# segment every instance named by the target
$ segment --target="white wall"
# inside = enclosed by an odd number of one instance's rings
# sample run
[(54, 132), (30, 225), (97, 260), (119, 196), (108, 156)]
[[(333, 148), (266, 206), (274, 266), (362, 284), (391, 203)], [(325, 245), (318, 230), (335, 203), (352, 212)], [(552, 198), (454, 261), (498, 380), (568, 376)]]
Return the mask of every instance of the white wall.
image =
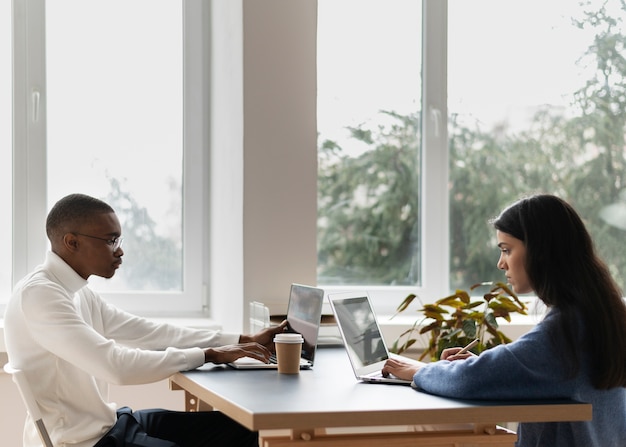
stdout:
[[(317, 260), (316, 235), (317, 154), (316, 109), (316, 40), (317, 4), (315, 0), (245, 0), (241, 2), (215, 2), (213, 12), (212, 56), (211, 157), (211, 276), (211, 315), (229, 331), (247, 330), (248, 303), (255, 300), (265, 302), (273, 313), (285, 313), (290, 284), (294, 282), (315, 285)], [(272, 160), (271, 168), (267, 169), (267, 158)]]

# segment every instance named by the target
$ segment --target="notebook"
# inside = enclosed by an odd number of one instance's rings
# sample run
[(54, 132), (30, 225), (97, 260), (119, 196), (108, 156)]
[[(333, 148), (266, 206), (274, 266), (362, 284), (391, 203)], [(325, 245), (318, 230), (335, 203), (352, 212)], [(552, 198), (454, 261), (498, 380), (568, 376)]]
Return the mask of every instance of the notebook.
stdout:
[(369, 383), (382, 383), (411, 385), (413, 381), (390, 377), (383, 377), (381, 371), (385, 362), (390, 356), (384, 341), (367, 293), (363, 292), (348, 292), (348, 293), (329, 294), (329, 301), (332, 309), (352, 367), (357, 379)]
[[(286, 319), (287, 319), (287, 331), (302, 334), (304, 341), (302, 347), (300, 367), (304, 369), (313, 367), (317, 342), (321, 320), (322, 306), (324, 297), (324, 290), (309, 286), (298, 284), (292, 284), (291, 286)], [(229, 366), (238, 369), (277, 369), (277, 364), (275, 356), (271, 356), (270, 363), (265, 363), (249, 357), (244, 357), (230, 363)]]

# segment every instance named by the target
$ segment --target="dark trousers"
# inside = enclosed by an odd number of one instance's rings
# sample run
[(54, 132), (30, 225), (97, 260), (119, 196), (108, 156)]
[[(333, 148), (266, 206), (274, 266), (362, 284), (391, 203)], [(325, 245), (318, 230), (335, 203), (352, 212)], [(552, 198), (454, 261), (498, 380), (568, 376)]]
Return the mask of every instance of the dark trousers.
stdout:
[(218, 411), (196, 412), (181, 412), (158, 409), (132, 411), (125, 407), (118, 410), (117, 414), (118, 418), (116, 423), (109, 431), (94, 447), (243, 447), (258, 447), (258, 433), (249, 430)]

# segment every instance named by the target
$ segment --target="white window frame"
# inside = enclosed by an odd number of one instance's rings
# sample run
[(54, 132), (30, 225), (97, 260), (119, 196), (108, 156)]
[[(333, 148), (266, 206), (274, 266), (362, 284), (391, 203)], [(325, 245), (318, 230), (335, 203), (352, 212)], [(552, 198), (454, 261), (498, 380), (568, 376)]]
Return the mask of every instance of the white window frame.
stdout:
[[(423, 0), (422, 25), (422, 142), (421, 147), (422, 153), (420, 205), (421, 209), (421, 259), (420, 286), (370, 286), (366, 288), (378, 314), (392, 315), (396, 308), (408, 294), (415, 293), (425, 302), (430, 302), (449, 293), (449, 206), (448, 175), (447, 92), (447, 0)], [(329, 292), (361, 289), (365, 287), (328, 287)]]
[[(315, 284), (317, 228), (313, 221), (315, 213), (316, 144), (314, 82), (316, 0), (302, 0), (298, 2), (242, 0), (227, 3), (185, 0), (185, 80), (184, 235), (184, 290), (181, 294), (161, 293), (132, 294), (106, 293), (105, 298), (129, 311), (147, 315), (207, 315), (207, 310), (230, 330), (246, 328), (247, 304), (253, 300), (266, 302), (274, 314), (285, 310), (289, 281)], [(14, 198), (13, 277), (14, 283), (41, 262), (47, 243), (43, 226), (47, 212), (45, 153), (45, 69), (44, 20), (45, 0), (14, 0), (15, 45), (14, 76)], [(424, 298), (441, 296), (449, 289), (448, 234), (446, 67), (447, 1), (424, 0), (423, 27), (423, 89), (422, 242), (421, 287), (367, 287), (379, 315), (390, 314), (407, 293), (416, 293)], [(228, 32), (233, 33), (220, 50), (217, 62), (212, 66), (211, 28), (227, 29), (223, 23), (229, 23)], [(287, 57), (277, 58), (273, 54), (271, 68), (259, 50), (278, 47)], [(273, 115), (259, 114), (265, 97), (272, 97)], [(216, 110), (215, 92), (223, 96), (231, 108)], [(290, 172), (295, 161), (302, 170), (295, 185)], [(33, 92), (39, 92), (37, 120), (33, 121)], [(274, 150), (272, 156), (258, 157), (265, 148)], [(276, 196), (276, 182), (288, 189)], [(222, 62), (234, 54), (230, 67)], [(228, 50), (227, 45), (234, 45), (239, 54)], [(281, 126), (289, 126), (290, 132), (280, 132)], [(215, 72), (222, 70), (215, 87)], [(216, 182), (215, 172), (226, 178)], [(243, 29), (232, 32), (233, 24)], [(327, 288), (328, 292), (347, 288)], [(264, 211), (256, 205), (263, 201)], [(294, 99), (293, 92), (303, 95)]]
[[(42, 262), (43, 256), (49, 245), (45, 235), (45, 219), (47, 214), (46, 135), (45, 0), (13, 0), (14, 46), (13, 73), (13, 230), (13, 284)], [(101, 293), (107, 300), (129, 311), (143, 314), (199, 316), (204, 315), (208, 306), (205, 291), (205, 247), (206, 196), (202, 176), (207, 164), (207, 157), (203, 149), (207, 147), (207, 133), (203, 124), (208, 122), (207, 94), (209, 81), (206, 71), (208, 32), (202, 22), (209, 17), (204, 2), (197, 0), (183, 1), (184, 33), (184, 103), (183, 207), (183, 289), (179, 292), (115, 292)]]

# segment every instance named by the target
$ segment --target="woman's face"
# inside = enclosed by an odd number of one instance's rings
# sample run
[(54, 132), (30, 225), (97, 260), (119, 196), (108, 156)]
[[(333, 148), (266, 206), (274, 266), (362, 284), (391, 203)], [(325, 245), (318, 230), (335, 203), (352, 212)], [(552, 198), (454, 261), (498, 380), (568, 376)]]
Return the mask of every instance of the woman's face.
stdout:
[(506, 233), (497, 230), (496, 233), (498, 245), (500, 249), (500, 257), (496, 266), (505, 272), (507, 282), (512, 286), (514, 293), (522, 294), (532, 292), (532, 288), (525, 269), (526, 247), (522, 241)]

